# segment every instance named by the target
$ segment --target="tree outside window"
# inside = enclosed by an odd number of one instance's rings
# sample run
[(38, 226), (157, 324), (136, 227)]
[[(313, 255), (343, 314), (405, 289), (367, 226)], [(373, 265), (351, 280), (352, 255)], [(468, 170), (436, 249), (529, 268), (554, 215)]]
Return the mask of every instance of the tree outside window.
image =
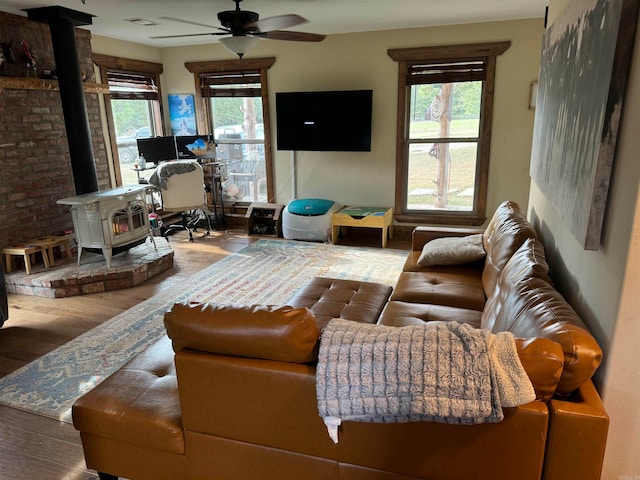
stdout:
[(477, 153), (478, 151), (482, 81), (438, 84), (412, 85), (410, 94), (409, 123), (408, 187), (406, 209), (420, 211), (435, 209), (457, 211), (472, 211), (474, 192)]

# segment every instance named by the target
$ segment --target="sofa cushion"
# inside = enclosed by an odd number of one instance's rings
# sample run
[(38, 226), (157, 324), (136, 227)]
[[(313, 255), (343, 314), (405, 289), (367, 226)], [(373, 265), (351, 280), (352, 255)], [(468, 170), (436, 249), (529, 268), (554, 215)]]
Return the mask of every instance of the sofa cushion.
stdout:
[(469, 263), (483, 259), (486, 254), (483, 245), (483, 234), (475, 234), (461, 237), (445, 237), (435, 239), (425, 244), (417, 263), (424, 266), (441, 265), (459, 265)]
[(167, 332), (173, 343), (175, 351), (187, 348), (215, 353), (296, 363), (305, 363), (317, 360), (317, 349), (319, 338), (319, 330), (315, 317), (308, 309), (291, 307), (222, 305), (195, 302), (175, 304), (170, 311), (165, 314), (164, 321)]
[(549, 268), (545, 258), (544, 249), (542, 244), (537, 239), (529, 238), (523, 244), (509, 260), (503, 269), (499, 277), (491, 298), (488, 298), (482, 314), (482, 327), (492, 329), (496, 317), (501, 307), (502, 303), (497, 294), (502, 288), (506, 288), (518, 282), (523, 281), (529, 278), (539, 278), (546, 281), (551, 284), (552, 282), (548, 275)]
[(419, 272), (405, 272), (401, 273), (390, 300), (418, 303), (444, 305), (481, 311), (485, 303), (485, 297), (480, 274), (475, 270), (462, 270), (458, 273), (441, 272), (434, 270)]
[(167, 337), (163, 337), (93, 389), (82, 396), (74, 403), (72, 412), (74, 427), (83, 432), (129, 444), (178, 455), (185, 454), (185, 444), (181, 409), (171, 343)]
[(306, 282), (295, 295), (285, 303), (297, 308), (306, 307), (313, 313), (321, 330), (332, 318), (342, 318), (363, 323), (376, 323), (380, 314), (392, 292), (392, 287), (379, 283), (321, 277), (315, 277)]
[(512, 284), (505, 283), (499, 290), (495, 300), (494, 313), (488, 323), (483, 324), (483, 328), (489, 328), (492, 332), (510, 331), (517, 337), (525, 338), (538, 337), (547, 338), (561, 344), (564, 354), (564, 368), (557, 389), (559, 393), (564, 395), (572, 392), (585, 382), (590, 379), (602, 360), (601, 348), (575, 312), (559, 293), (545, 280), (533, 276)]
[(483, 243), (486, 253), (485, 264), (483, 272), (483, 285), (487, 299), (491, 298), (500, 274), (505, 265), (511, 257), (528, 238), (536, 238), (536, 233), (532, 226), (521, 212), (517, 202), (505, 201), (496, 210), (483, 235)]
[(475, 328), (480, 328), (481, 316), (481, 312), (477, 310), (440, 305), (404, 302), (400, 301), (389, 301), (385, 307), (378, 322), (379, 325), (396, 326), (420, 325), (426, 322), (437, 321), (454, 321), (468, 324)]
[(525, 277), (535, 277), (546, 281), (552, 285), (552, 281), (549, 275), (549, 267), (547, 263), (543, 246), (541, 242), (534, 238), (527, 238), (524, 242), (512, 256), (504, 267), (499, 278), (499, 282), (504, 282), (512, 284), (520, 280)]

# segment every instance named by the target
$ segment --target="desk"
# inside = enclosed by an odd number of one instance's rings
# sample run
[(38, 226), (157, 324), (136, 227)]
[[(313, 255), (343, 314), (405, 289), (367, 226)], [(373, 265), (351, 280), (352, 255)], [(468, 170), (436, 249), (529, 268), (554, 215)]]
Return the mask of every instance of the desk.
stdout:
[(158, 166), (152, 163), (150, 166), (146, 166), (143, 168), (138, 167), (140, 166), (135, 166), (132, 170), (136, 172), (138, 183), (139, 184), (148, 184), (148, 179), (146, 178), (141, 177), (141, 172), (147, 171), (150, 170), (154, 170)]
[(387, 243), (387, 237), (393, 238), (393, 209), (385, 207), (346, 207), (332, 215), (332, 243), (336, 244), (339, 232), (341, 227), (353, 227), (376, 228), (382, 229), (382, 248), (385, 248)]

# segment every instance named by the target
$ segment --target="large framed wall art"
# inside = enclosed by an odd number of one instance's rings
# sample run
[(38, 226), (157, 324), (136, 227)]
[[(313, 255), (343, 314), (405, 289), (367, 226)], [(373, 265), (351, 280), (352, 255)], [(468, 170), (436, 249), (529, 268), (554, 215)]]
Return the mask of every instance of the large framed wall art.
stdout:
[(172, 135), (178, 136), (187, 135), (196, 135), (196, 114), (195, 116), (194, 98), (194, 94), (169, 94), (168, 99), (171, 127)]
[(638, 15), (639, 0), (573, 0), (544, 34), (535, 117), (530, 175), (578, 240), (584, 249), (595, 250), (599, 248), (619, 125)]

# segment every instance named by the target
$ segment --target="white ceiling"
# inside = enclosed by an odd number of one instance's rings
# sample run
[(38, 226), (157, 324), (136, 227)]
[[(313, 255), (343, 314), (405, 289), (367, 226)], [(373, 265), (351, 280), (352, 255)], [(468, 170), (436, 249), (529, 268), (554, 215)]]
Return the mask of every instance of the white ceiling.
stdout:
[[(310, 22), (289, 30), (331, 35), (332, 34), (492, 21), (543, 17), (547, 0), (302, 0), (243, 0), (241, 8), (259, 13), (261, 19), (282, 14), (295, 13), (305, 18)], [(218, 36), (209, 36), (155, 40), (148, 37), (166, 35), (176, 35), (213, 32), (217, 30), (168, 20), (160, 17), (172, 17), (218, 27), (217, 12), (224, 10), (232, 10), (236, 7), (232, 0), (0, 0), (0, 11), (24, 15), (23, 9), (50, 6), (60, 6), (94, 15), (93, 25), (86, 27), (94, 34), (159, 47), (177, 46), (210, 43), (217, 41)], [(139, 18), (156, 22), (158, 26), (141, 26), (125, 21), (133, 18)]]

